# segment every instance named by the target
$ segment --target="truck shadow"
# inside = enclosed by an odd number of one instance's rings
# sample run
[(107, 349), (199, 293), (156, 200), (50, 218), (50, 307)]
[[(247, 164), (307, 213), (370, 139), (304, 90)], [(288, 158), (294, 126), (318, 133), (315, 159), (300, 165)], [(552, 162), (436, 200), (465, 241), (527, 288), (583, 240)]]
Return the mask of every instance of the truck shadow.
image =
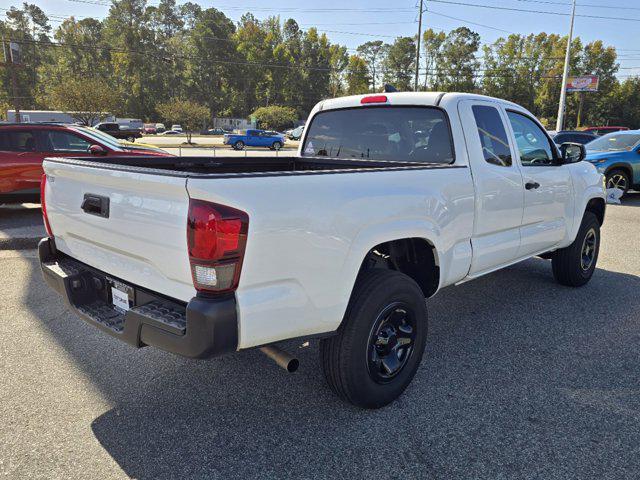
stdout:
[(637, 207), (640, 206), (640, 192), (638, 191), (629, 191), (621, 200), (621, 204), (625, 206), (633, 206)]
[(42, 214), (38, 204), (26, 204), (22, 205), (18, 204), (2, 204), (0, 201), (0, 233), (6, 229), (11, 229), (37, 226), (42, 225)]
[[(174, 478), (325, 478), (339, 475), (352, 478), (409, 476), (423, 478), (530, 476), (563, 472), (563, 478), (605, 476), (627, 462), (640, 440), (640, 392), (637, 378), (640, 362), (637, 350), (621, 348), (620, 344), (639, 342), (640, 277), (599, 269), (590, 284), (578, 290), (554, 284), (548, 261), (534, 259), (469, 283), (446, 289), (429, 301), (430, 337), (423, 363), (411, 386), (399, 400), (379, 411), (361, 411), (341, 402), (329, 391), (319, 370), (315, 341), (307, 349), (289, 341), (288, 349), (296, 349), (302, 364), (299, 373), (288, 375), (255, 350), (208, 361), (191, 361), (150, 349), (135, 350), (98, 332), (69, 313), (42, 323), (114, 407), (93, 421), (91, 427), (98, 441), (129, 477), (141, 479)], [(52, 299), (37, 315), (59, 300), (44, 286), (35, 260), (28, 305), (42, 304), (43, 295)]]

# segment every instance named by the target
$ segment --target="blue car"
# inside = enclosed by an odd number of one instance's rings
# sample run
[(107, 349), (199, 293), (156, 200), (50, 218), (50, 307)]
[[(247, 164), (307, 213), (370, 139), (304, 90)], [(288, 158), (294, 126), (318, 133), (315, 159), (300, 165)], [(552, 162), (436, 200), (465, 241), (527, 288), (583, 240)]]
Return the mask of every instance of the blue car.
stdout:
[(586, 160), (595, 165), (599, 172), (605, 174), (607, 188), (619, 188), (625, 193), (630, 189), (640, 189), (640, 130), (628, 130), (607, 134), (586, 144), (587, 155)]
[(237, 150), (243, 150), (246, 146), (255, 147), (267, 147), (273, 150), (279, 150), (284, 146), (285, 138), (283, 134), (276, 132), (261, 130), (247, 130), (236, 134), (224, 134), (223, 144), (230, 145)]

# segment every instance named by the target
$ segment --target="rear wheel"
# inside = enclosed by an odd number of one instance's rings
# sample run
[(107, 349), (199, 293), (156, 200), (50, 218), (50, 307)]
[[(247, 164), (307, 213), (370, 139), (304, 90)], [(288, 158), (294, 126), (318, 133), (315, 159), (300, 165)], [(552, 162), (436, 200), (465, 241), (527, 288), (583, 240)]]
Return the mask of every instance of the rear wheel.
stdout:
[(282, 147), (282, 143), (278, 141), (277, 141), (273, 143), (272, 148), (274, 150), (280, 150)]
[(243, 150), (245, 147), (245, 145), (243, 141), (238, 141), (233, 144), (233, 148), (236, 150)]
[(345, 401), (364, 408), (377, 408), (387, 405), (398, 397), (410, 383), (418, 368), (424, 351), (427, 335), (427, 314), (424, 295), (419, 286), (408, 276), (392, 270), (374, 269), (363, 274), (355, 287), (342, 327), (336, 336), (322, 340), (320, 344), (321, 363), (326, 380), (334, 392)]
[(135, 142), (136, 138), (132, 136), (131, 136), (127, 138), (127, 141), (132, 142), (132, 143)]
[(630, 179), (628, 173), (625, 171), (620, 169), (616, 169), (607, 173), (606, 178), (606, 188), (617, 188), (623, 191), (625, 195), (630, 187)]
[(586, 284), (592, 276), (595, 270), (599, 252), (600, 242), (600, 224), (596, 216), (591, 212), (586, 212), (584, 216), (577, 236), (573, 243), (569, 246), (556, 252), (552, 259), (552, 266), (554, 278), (562, 285), (577, 287)]

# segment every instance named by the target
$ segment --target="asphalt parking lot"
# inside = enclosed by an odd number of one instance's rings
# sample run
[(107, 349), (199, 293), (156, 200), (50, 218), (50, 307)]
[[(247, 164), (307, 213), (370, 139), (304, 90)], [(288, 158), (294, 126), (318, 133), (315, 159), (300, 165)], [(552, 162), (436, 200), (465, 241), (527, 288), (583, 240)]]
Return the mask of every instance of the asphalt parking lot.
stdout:
[(135, 350), (81, 322), (42, 281), (34, 250), (0, 250), (0, 477), (13, 478), (157, 479), (162, 478), (472, 478), (501, 479), (640, 478), (640, 193), (625, 197), (623, 206), (608, 207), (598, 269), (589, 285), (576, 290), (554, 284), (548, 261), (534, 259), (458, 287), (447, 288), (429, 301), (430, 338), (422, 365), (410, 388), (397, 402), (379, 411), (363, 411), (344, 404), (331, 394), (319, 371), (316, 343), (305, 349), (292, 342), (287, 347), (299, 355), (302, 368), (293, 376), (283, 372), (256, 350), (208, 361), (191, 361), (148, 348)]

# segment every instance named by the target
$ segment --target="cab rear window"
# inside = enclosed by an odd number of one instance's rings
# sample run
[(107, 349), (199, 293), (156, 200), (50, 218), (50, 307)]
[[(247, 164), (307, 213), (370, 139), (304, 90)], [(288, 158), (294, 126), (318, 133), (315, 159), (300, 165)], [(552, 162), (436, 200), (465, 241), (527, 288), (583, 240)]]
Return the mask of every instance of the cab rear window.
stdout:
[(393, 107), (385, 106), (331, 110), (320, 112), (314, 116), (308, 130), (302, 150), (302, 155), (306, 157), (323, 157), (428, 163), (448, 164), (453, 162), (454, 158), (451, 133), (446, 116), (441, 109), (433, 107)]

